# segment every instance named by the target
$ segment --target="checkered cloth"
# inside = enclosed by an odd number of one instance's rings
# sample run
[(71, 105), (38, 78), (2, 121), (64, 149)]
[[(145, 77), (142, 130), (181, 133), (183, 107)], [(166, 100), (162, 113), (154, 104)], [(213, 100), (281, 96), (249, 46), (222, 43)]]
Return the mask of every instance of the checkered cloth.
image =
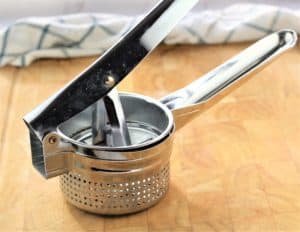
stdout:
[[(140, 18), (118, 15), (92, 14), (81, 14), (57, 17), (35, 18), (32, 17), (19, 20), (12, 24), (0, 29), (0, 66), (10, 65), (19, 66), (24, 66), (28, 65), (33, 61), (40, 58), (61, 58), (78, 57), (94, 55), (98, 55), (102, 53), (114, 43), (117, 39), (134, 25)], [(265, 5), (243, 4), (239, 4), (221, 10), (209, 11), (205, 11), (188, 15), (168, 36), (164, 42), (167, 44), (204, 44), (223, 43), (254, 40), (262, 37), (274, 31), (284, 28), (290, 28), (300, 32), (300, 11), (296, 11), (288, 9)]]

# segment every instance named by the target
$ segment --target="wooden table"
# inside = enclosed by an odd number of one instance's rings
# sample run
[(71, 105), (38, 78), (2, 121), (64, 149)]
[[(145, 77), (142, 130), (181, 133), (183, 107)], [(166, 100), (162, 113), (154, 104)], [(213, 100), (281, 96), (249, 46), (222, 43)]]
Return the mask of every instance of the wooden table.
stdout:
[[(104, 217), (85, 213), (66, 203), (60, 191), (57, 178), (45, 181), (31, 165), (28, 132), (22, 120), (23, 116), (61, 87), (91, 62), (95, 58), (88, 58), (68, 60), (43, 60), (21, 69), (10, 67), (0, 68), (0, 231), (163, 231), (300, 231), (300, 56), (299, 47), (285, 54), (245, 84), (177, 133), (174, 150), (171, 160), (171, 184), (168, 194), (159, 204), (144, 212), (122, 217)], [(158, 98), (192, 81), (244, 48), (246, 44), (237, 45), (160, 47), (122, 83), (119, 89), (136, 92)]]

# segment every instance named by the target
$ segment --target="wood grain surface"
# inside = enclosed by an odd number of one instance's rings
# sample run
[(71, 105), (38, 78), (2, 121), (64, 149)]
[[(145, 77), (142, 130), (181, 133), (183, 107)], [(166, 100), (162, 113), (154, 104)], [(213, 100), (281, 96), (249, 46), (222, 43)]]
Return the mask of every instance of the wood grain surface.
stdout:
[[(22, 120), (23, 116), (70, 80), (95, 58), (88, 58), (65, 60), (43, 60), (21, 69), (10, 67), (0, 68), (0, 231), (167, 231), (300, 231), (300, 64), (300, 51), (298, 47), (282, 56), (240, 88), (236, 90), (176, 134), (175, 146), (171, 161), (171, 182), (168, 194), (160, 203), (148, 210), (140, 213), (121, 217), (105, 217), (86, 213), (68, 204), (60, 191), (57, 178), (46, 181), (32, 168), (30, 154), (28, 132)], [(119, 90), (131, 91), (158, 98), (187, 84), (246, 47), (247, 43), (237, 45), (160, 47), (121, 84)]]

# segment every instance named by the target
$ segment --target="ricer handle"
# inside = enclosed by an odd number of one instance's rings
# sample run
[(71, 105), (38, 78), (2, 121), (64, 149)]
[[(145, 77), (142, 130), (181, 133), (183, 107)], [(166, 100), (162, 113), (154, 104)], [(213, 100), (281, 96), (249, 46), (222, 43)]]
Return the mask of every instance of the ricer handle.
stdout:
[[(297, 34), (294, 30), (285, 29), (272, 34), (260, 40), (226, 62), (187, 86), (161, 99), (161, 102), (167, 106), (173, 113), (175, 120), (177, 130), (178, 129), (185, 125), (199, 113), (204, 111), (209, 108), (221, 99), (227, 94), (244, 82), (249, 78), (244, 78), (253, 72), (259, 70), (279, 55), (294, 46), (297, 41)], [(219, 93), (224, 91), (225, 89), (228, 90), (221, 95)]]

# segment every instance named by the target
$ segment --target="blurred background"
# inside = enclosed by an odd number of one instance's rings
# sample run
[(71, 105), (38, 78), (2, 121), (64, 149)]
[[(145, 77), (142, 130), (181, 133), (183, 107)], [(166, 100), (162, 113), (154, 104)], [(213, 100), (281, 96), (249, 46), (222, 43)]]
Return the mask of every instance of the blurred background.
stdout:
[[(7, 1), (0, 1), (1, 20), (1, 24), (9, 23), (19, 18), (33, 16), (47, 16), (67, 14), (72, 14), (82, 12), (89, 12), (110, 13), (132, 15), (143, 13), (147, 9), (155, 4), (158, 0), (121, 0), (123, 1), (115, 0), (42, 0), (44, 1), (36, 0), (23, 0), (19, 1), (15, 0)], [(262, 4), (260, 3), (275, 5), (283, 7), (289, 7), (293, 9), (299, 7), (300, 3), (296, 0), (224, 0), (201, 0), (195, 10), (200, 11), (211, 9), (221, 9), (229, 6), (233, 4), (241, 3)]]
[[(24, 0), (20, 1), (14, 0), (6, 1), (0, 0), (0, 67), (5, 65), (24, 66), (28, 65), (33, 61), (40, 58), (60, 58), (98, 55), (110, 46), (140, 18), (138, 17), (146, 12), (159, 0), (42, 0)], [(291, 28), (300, 33), (300, 2), (295, 0), (257, 0), (253, 1), (241, 0), (200, 0), (197, 6), (173, 31), (163, 42), (170, 44), (206, 44), (227, 43), (256, 40), (276, 30), (283, 28)]]

